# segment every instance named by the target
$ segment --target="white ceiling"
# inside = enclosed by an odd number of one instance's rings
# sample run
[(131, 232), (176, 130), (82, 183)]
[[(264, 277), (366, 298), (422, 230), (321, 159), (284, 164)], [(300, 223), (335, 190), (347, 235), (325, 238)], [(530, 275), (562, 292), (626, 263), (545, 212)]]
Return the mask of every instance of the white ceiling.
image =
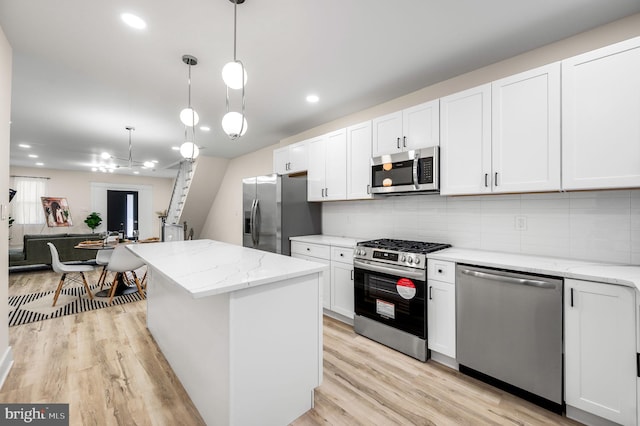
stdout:
[[(238, 59), (242, 60), (249, 74), (246, 90), (248, 134), (233, 142), (221, 130), (220, 121), (225, 112), (225, 88), (219, 72), (233, 56), (233, 4), (228, 0), (121, 0), (99, 1), (73, 0), (0, 0), (0, 24), (13, 48), (11, 166), (31, 166), (41, 160), (46, 168), (87, 170), (105, 149), (118, 157), (128, 157), (128, 134), (124, 127), (133, 125), (133, 159), (159, 161), (155, 176), (167, 176), (167, 168), (179, 160), (179, 153), (170, 149), (184, 141), (184, 128), (177, 116), (187, 104), (187, 67), (181, 60), (182, 54), (194, 54), (200, 63), (192, 69), (192, 104), (211, 131), (197, 133), (196, 142), (203, 147), (202, 155), (233, 158), (319, 125), (458, 75), (640, 11), (640, 0), (448, 0), (248, 0), (238, 7)], [(124, 26), (119, 17), (122, 12), (133, 12), (147, 21), (147, 29), (140, 31)], [(304, 99), (309, 92), (318, 94), (321, 102), (309, 105)], [(33, 147), (27, 151), (17, 145), (26, 142)], [(28, 152), (39, 155), (38, 159), (27, 158)], [(238, 98), (232, 98), (232, 107), (239, 104)]]

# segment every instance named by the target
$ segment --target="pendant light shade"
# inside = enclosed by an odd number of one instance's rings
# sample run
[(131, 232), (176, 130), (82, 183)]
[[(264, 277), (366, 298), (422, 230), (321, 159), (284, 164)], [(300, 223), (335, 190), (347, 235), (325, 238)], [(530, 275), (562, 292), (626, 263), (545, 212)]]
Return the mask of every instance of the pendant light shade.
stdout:
[(247, 121), (245, 117), (241, 114), (237, 112), (229, 112), (222, 118), (222, 127), (225, 132), (231, 139), (235, 139), (245, 134), (247, 130)]
[(183, 124), (190, 127), (197, 125), (199, 121), (199, 117), (196, 111), (192, 107), (188, 107), (183, 109), (180, 113), (180, 119)]
[(197, 158), (199, 154), (199, 149), (197, 145), (192, 142), (184, 142), (180, 147), (180, 152), (183, 157), (187, 159), (192, 159), (192, 160)]
[[(242, 64), (238, 60), (233, 62), (228, 62), (223, 68), (222, 72), (222, 76), (223, 80), (228, 87), (235, 90), (242, 89), (244, 84), (246, 86), (247, 78), (247, 73)], [(243, 79), (243, 75), (244, 77), (244, 82)]]

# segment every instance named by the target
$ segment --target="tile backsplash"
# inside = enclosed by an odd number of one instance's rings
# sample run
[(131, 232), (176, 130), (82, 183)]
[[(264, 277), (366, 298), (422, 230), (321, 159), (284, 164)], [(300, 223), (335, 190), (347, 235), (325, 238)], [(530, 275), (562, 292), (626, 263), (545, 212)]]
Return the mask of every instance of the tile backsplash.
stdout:
[(584, 192), (451, 197), (433, 195), (392, 196), (371, 200), (323, 203), (323, 234), (367, 239), (380, 238), (396, 238), (448, 243), (458, 247), (610, 262), (640, 264), (640, 189), (632, 190), (593, 191)]

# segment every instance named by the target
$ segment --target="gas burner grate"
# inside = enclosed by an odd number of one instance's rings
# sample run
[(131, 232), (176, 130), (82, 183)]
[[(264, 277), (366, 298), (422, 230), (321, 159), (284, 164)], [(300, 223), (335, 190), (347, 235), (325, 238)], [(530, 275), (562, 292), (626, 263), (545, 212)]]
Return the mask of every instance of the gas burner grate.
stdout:
[(358, 246), (402, 252), (425, 254), (451, 247), (450, 244), (416, 241), (392, 239), (379, 239), (375, 240), (365, 241), (358, 243)]

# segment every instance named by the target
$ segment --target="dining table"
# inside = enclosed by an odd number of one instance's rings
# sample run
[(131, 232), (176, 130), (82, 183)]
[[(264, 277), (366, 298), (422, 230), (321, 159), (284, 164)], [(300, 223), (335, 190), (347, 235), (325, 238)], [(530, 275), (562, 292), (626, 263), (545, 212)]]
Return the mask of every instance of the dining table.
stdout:
[[(120, 245), (154, 242), (159, 241), (156, 239), (148, 239), (150, 240), (138, 241), (127, 240), (120, 242), (116, 241), (106, 243), (100, 240), (96, 241), (85, 241), (74, 246), (75, 249), (92, 250), (98, 251), (99, 250), (111, 250)], [(124, 274), (118, 272), (116, 279), (116, 284), (115, 296), (125, 295), (137, 292), (136, 286), (131, 286), (126, 283)], [(111, 288), (110, 288), (96, 292), (94, 295), (98, 297), (109, 297), (110, 295)]]

